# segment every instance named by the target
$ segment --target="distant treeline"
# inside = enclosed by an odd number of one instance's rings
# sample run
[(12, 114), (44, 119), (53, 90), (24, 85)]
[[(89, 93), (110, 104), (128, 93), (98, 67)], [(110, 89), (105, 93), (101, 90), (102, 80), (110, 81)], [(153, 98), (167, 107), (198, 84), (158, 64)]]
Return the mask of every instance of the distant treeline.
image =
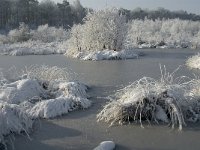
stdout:
[(32, 28), (39, 26), (39, 25), (48, 24), (51, 26), (62, 26), (65, 28), (67, 28), (75, 23), (80, 23), (85, 16), (86, 16), (88, 9), (85, 8), (81, 5), (79, 0), (74, 1), (74, 2), (75, 3), (71, 4), (66, 0), (62, 0), (64, 1), (61, 3), (57, 3), (57, 4), (50, 0), (45, 0), (41, 2), (38, 2), (38, 0), (0, 0), (0, 29), (6, 29), (4, 28), (10, 29), (15, 28), (19, 26), (20, 22), (23, 22), (28, 25)]
[[(21, 22), (23, 22), (31, 28), (36, 28), (40, 25), (48, 24), (50, 26), (69, 28), (75, 24), (81, 23), (83, 18), (85, 17), (88, 11), (92, 11), (92, 9), (84, 8), (81, 4), (79, 0), (75, 0), (73, 4), (71, 4), (66, 0), (61, 3), (55, 3), (50, 0), (43, 0), (42, 2), (38, 2), (38, 0), (0, 0), (0, 29), (7, 29), (9, 30), (18, 27)], [(154, 20), (159, 18), (160, 19), (171, 19), (178, 18), (183, 20), (187, 20), (200, 21), (200, 15), (192, 14), (185, 11), (170, 11), (166, 9), (162, 8), (158, 8), (157, 10), (150, 10), (138, 8), (131, 10), (123, 9), (123, 8), (119, 10), (127, 17), (127, 20), (140, 19), (144, 20), (146, 18)]]
[(126, 14), (127, 20), (132, 20), (136, 19), (143, 20), (146, 18), (147, 19), (153, 20), (160, 19), (178, 19), (185, 20), (200, 21), (200, 15), (192, 14), (194, 13), (189, 13), (186, 11), (181, 10), (177, 11), (171, 11), (164, 8), (158, 8), (155, 10), (144, 9), (138, 8), (133, 9), (135, 10), (131, 10), (123, 9), (123, 8), (119, 10), (121, 11), (125, 16)]

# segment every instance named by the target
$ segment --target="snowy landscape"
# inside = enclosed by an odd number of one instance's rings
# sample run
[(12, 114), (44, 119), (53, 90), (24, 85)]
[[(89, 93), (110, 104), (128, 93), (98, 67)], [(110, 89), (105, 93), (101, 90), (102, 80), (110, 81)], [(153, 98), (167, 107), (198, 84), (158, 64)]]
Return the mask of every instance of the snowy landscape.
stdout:
[(7, 0), (1, 0), (0, 7), (1, 18), (0, 23), (0, 150), (22, 150), (27, 149), (31, 150), (38, 149), (51, 150), (55, 149), (62, 150), (67, 149), (86, 150), (91, 149), (98, 150), (131, 149), (135, 150), (152, 149), (172, 149), (176, 148), (183, 150), (189, 149), (188, 145), (194, 144), (194, 150), (199, 149), (200, 143), (195, 140), (199, 138), (200, 100), (200, 15), (179, 11), (172, 11), (162, 8), (155, 10), (143, 10), (139, 8), (132, 10), (114, 7), (108, 7), (99, 10), (83, 7), (79, 0), (75, 0), (72, 4), (65, 0), (61, 3), (56, 3), (52, 1), (22, 0), (11, 1)]

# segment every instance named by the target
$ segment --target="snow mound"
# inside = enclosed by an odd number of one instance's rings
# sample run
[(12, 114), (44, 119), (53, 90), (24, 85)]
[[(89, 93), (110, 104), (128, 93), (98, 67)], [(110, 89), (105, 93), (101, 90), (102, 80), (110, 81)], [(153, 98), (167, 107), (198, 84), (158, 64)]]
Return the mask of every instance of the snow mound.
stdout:
[(22, 79), (24, 80), (20, 80), (13, 83), (7, 84), (4, 85), (0, 92), (0, 101), (3, 101), (10, 104), (19, 104), (31, 117), (36, 118), (51, 118), (62, 115), (74, 110), (79, 109), (83, 109), (88, 108), (91, 104), (91, 102), (86, 98), (88, 97), (86, 92), (87, 88), (86, 86), (80, 83), (72, 82), (57, 81), (55, 82), (51, 81), (51, 83), (46, 85), (44, 88), (44, 84), (40, 84), (42, 83), (35, 79)]
[(124, 50), (120, 51), (108, 50), (104, 50), (100, 51), (96, 51), (86, 52), (81, 52), (73, 54), (72, 56), (67, 53), (69, 52), (66, 52), (66, 55), (74, 58), (78, 58), (82, 60), (91, 60), (95, 61), (102, 60), (116, 60), (127, 59), (131, 59), (138, 58), (138, 54), (137, 54), (132, 50)]
[(4, 136), (11, 133), (19, 133), (22, 131), (28, 131), (28, 128), (31, 127), (33, 120), (39, 118), (52, 118), (63, 115), (75, 110), (82, 109), (86, 109), (91, 106), (91, 102), (88, 98), (87, 91), (88, 87), (82, 83), (70, 81), (69, 83), (68, 73), (65, 73), (65, 70), (61, 68), (44, 66), (38, 68), (33, 66), (33, 67), (25, 69), (20, 76), (18, 76), (14, 79), (15, 74), (9, 81), (9, 74), (7, 79), (4, 74), (0, 79), (0, 139), (0, 143), (4, 143), (2, 144), (5, 145), (3, 137)]
[(65, 114), (74, 110), (81, 109), (85, 109), (89, 107), (90, 107), (91, 103), (88, 99), (86, 99), (78, 97), (58, 97), (60, 98), (52, 99), (48, 100), (39, 102), (30, 109), (26, 110), (31, 117), (36, 118), (40, 117), (41, 118), (51, 118)]
[(199, 118), (199, 103), (197, 99), (196, 100), (194, 95), (189, 95), (195, 86), (193, 82), (183, 82), (182, 77), (178, 79), (174, 80), (172, 74), (166, 74), (162, 76), (161, 80), (156, 80), (148, 77), (144, 77), (118, 92), (114, 95), (114, 99), (112, 99), (109, 103), (105, 105), (103, 109), (97, 116), (98, 121), (103, 121), (110, 124), (111, 126), (115, 124), (124, 124), (128, 122), (135, 122), (135, 123), (139, 122), (143, 128), (142, 122), (146, 122), (167, 123), (171, 124), (174, 129), (175, 126), (179, 126), (179, 129), (182, 130), (182, 126), (187, 124), (184, 122), (189, 121), (196, 122)]
[(15, 56), (30, 55), (42, 55), (59, 54), (64, 54), (66, 51), (65, 47), (63, 46), (63, 42), (53, 42), (47, 43), (39, 41), (33, 41), (29, 40), (21, 43), (5, 44), (0, 45), (0, 54), (3, 55), (11, 55)]
[(44, 89), (40, 86), (37, 80), (27, 79), (22, 79), (24, 80), (19, 80), (15, 82), (9, 84), (5, 84), (0, 91), (0, 101), (4, 101), (11, 104), (18, 104), (24, 101), (26, 101), (34, 97), (44, 97), (44, 96), (46, 93)]
[(97, 147), (93, 150), (114, 150), (115, 148), (115, 143), (112, 141), (103, 141), (105, 142), (101, 142), (98, 147)]
[(4, 145), (4, 140), (3, 136), (7, 135), (11, 133), (15, 133), (19, 134), (23, 132), (27, 133), (32, 127), (33, 123), (33, 121), (29, 118), (27, 114), (23, 112), (19, 106), (14, 104), (8, 104), (1, 102), (0, 103), (0, 143), (3, 143)]
[(61, 82), (59, 83), (53, 83), (54, 85), (49, 86), (49, 94), (50, 96), (55, 98), (50, 99), (42, 100), (35, 103), (29, 103), (25, 102), (23, 105), (26, 112), (33, 118), (51, 118), (65, 114), (66, 114), (74, 110), (81, 109), (85, 109), (91, 107), (91, 102), (86, 98), (88, 97), (86, 92), (88, 88), (84, 85), (79, 83), (73, 82), (67, 82), (65, 83)]
[(200, 53), (196, 55), (189, 58), (186, 62), (186, 64), (189, 68), (200, 69)]

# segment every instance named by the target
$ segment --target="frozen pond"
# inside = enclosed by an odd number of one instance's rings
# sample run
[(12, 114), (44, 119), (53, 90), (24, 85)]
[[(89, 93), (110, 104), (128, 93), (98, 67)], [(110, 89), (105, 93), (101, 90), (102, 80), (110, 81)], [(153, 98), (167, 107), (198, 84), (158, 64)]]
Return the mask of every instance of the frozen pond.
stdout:
[(181, 132), (173, 130), (169, 127), (161, 126), (145, 126), (144, 130), (138, 125), (117, 126), (108, 128), (108, 124), (100, 123), (96, 123), (96, 115), (101, 109), (106, 102), (105, 97), (113, 94), (116, 90), (129, 84), (129, 83), (139, 79), (144, 76), (159, 78), (160, 74), (159, 64), (165, 65), (168, 71), (170, 72), (174, 71), (177, 67), (181, 66), (179, 72), (178, 70), (177, 75), (183, 75), (192, 76), (195, 72), (188, 69), (184, 65), (187, 58), (199, 52), (198, 50), (176, 49), (177, 50), (169, 49), (145, 49), (139, 50), (145, 55), (138, 59), (115, 61), (81, 61), (67, 58), (64, 56), (57, 55), (41, 56), (0, 56), (0, 69), (5, 70), (15, 65), (18, 70), (25, 66), (36, 65), (36, 64), (41, 65), (43, 64), (51, 66), (65, 67), (74, 72), (74, 78), (92, 87), (89, 92), (93, 106), (87, 110), (73, 112), (57, 119), (40, 121), (37, 122), (33, 134), (30, 135), (33, 140), (29, 140), (26, 136), (17, 136), (14, 142), (16, 150), (33, 150), (37, 149), (46, 150), (90, 150), (97, 146), (101, 141), (112, 140), (117, 144), (117, 149), (121, 150), (189, 150), (199, 150), (200, 146), (199, 140), (200, 138), (200, 125), (190, 125)]

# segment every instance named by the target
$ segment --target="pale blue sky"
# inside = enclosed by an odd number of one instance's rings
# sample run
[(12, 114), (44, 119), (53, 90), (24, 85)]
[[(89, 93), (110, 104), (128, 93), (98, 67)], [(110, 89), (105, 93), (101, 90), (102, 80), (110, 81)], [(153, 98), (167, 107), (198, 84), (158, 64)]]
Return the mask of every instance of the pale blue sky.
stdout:
[[(137, 7), (153, 9), (160, 7), (163, 7), (172, 10), (185, 10), (189, 12), (200, 14), (200, 0), (80, 0), (83, 6), (97, 9), (101, 9), (106, 7), (106, 2), (109, 7), (113, 7), (113, 6), (117, 7), (121, 7), (129, 9), (133, 9)], [(53, 0), (56, 2), (62, 2), (62, 0)], [(74, 1), (72, 0), (68, 0), (70, 3)]]

